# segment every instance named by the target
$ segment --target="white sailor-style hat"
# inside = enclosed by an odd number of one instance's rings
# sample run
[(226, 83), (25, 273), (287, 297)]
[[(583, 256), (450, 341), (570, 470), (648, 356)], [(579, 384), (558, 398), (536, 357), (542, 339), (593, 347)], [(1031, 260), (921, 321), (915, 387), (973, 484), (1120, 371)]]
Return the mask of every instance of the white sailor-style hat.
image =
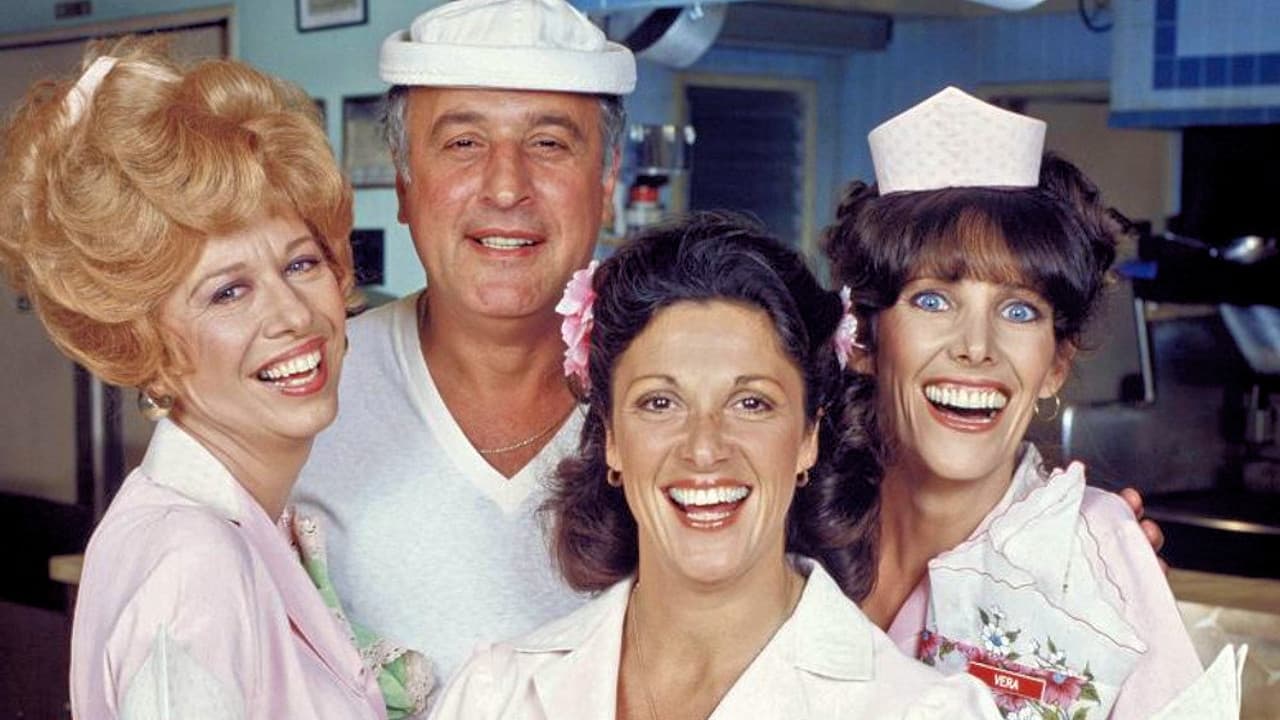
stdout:
[(380, 57), (380, 77), (387, 82), (400, 85), (534, 90), (616, 95), (631, 93), (636, 83), (635, 61), (630, 49), (608, 40), (604, 33), (564, 0), (454, 0), (418, 16), (407, 30), (396, 31), (383, 42)]
[(898, 192), (932, 190), (953, 187), (997, 187), (1020, 188), (1037, 186), (1046, 128), (1045, 122), (999, 108), (977, 99), (954, 87), (947, 88), (873, 129), (868, 136), (880, 195)]

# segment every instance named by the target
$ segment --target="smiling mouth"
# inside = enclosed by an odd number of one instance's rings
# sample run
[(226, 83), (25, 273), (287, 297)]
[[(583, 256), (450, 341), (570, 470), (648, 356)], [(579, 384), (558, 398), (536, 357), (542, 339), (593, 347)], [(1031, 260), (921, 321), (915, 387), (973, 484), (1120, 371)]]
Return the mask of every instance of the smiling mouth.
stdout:
[(323, 359), (323, 352), (319, 349), (311, 351), (265, 367), (257, 373), (257, 379), (283, 389), (292, 389), (304, 387), (316, 379), (321, 370)]
[(499, 236), (493, 236), (473, 237), (473, 241), (488, 249), (504, 251), (516, 250), (533, 246), (537, 244), (536, 240), (526, 238)]
[(702, 530), (717, 530), (730, 524), (737, 518), (737, 513), (751, 493), (751, 488), (743, 485), (715, 485), (698, 487), (684, 486), (673, 486), (666, 489), (666, 497), (678, 511), (678, 515), (684, 524), (692, 528)]
[(988, 424), (994, 421), (1009, 402), (1009, 396), (1004, 390), (992, 387), (975, 387), (944, 383), (937, 383), (924, 386), (924, 394), (933, 409), (945, 417), (953, 418), (964, 423)]

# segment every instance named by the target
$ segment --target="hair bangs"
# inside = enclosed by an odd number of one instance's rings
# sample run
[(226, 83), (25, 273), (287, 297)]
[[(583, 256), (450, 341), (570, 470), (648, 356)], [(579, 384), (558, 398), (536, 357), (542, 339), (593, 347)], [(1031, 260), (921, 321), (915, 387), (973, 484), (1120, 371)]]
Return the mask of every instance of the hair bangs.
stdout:
[(899, 267), (906, 268), (905, 282), (922, 277), (934, 277), (947, 281), (974, 280), (1029, 289), (1051, 300), (1056, 300), (1065, 279), (1061, 275), (1081, 270), (1063, 256), (1062, 248), (1056, 246), (1071, 230), (1057, 205), (1037, 192), (966, 188), (936, 193), (934, 201), (915, 206), (916, 214), (908, 225), (915, 230), (906, 246), (910, 254)]

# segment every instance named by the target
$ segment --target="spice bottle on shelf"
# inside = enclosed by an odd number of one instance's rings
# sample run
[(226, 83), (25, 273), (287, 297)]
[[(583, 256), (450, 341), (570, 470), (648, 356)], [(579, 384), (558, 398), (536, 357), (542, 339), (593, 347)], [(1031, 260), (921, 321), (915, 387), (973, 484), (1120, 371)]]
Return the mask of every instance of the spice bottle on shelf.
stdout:
[(627, 233), (631, 235), (663, 220), (663, 208), (659, 201), (659, 188), (653, 185), (637, 183), (630, 188), (630, 194), (625, 214)]

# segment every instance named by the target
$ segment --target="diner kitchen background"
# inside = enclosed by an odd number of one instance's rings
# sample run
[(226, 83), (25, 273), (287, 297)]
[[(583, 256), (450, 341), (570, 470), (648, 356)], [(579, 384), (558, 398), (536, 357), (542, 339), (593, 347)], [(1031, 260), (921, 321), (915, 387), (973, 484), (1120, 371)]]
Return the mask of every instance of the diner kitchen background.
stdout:
[[(1166, 533), (1171, 585), (1206, 662), (1224, 642), (1248, 642), (1245, 718), (1280, 717), (1280, 248), (1280, 3), (1267, 0), (786, 0), (677, 5), (663, 0), (575, 0), (615, 38), (640, 50), (638, 89), (626, 102), (632, 126), (617, 202), (619, 220), (602, 239), (602, 254), (638, 227), (679, 210), (716, 207), (749, 209), (820, 263), (820, 235), (847, 180), (873, 177), (865, 136), (874, 125), (949, 84), (1049, 122), (1048, 146), (1076, 161), (1143, 232), (1124, 246), (1107, 313), (1066, 392), (1060, 417), (1036, 430), (1042, 439), (1089, 463), (1091, 479), (1109, 487), (1137, 486)], [(135, 390), (103, 387), (56, 353), (21, 297), (0, 292), (0, 652), (0, 718), (65, 718), (69, 631), (80, 551), (114, 489), (140, 456), (150, 429), (134, 408)], [(424, 282), (405, 227), (398, 225), (389, 164), (377, 134), (377, 49), (382, 39), (434, 3), (427, 0), (109, 0), (6, 0), (0, 15), (0, 103), (9, 108), (33, 78), (72, 69), (87, 37), (133, 32), (172, 31), (178, 51), (189, 56), (231, 55), (298, 83), (318, 101), (336, 154), (356, 185), (357, 254), (370, 303), (411, 292)]]

